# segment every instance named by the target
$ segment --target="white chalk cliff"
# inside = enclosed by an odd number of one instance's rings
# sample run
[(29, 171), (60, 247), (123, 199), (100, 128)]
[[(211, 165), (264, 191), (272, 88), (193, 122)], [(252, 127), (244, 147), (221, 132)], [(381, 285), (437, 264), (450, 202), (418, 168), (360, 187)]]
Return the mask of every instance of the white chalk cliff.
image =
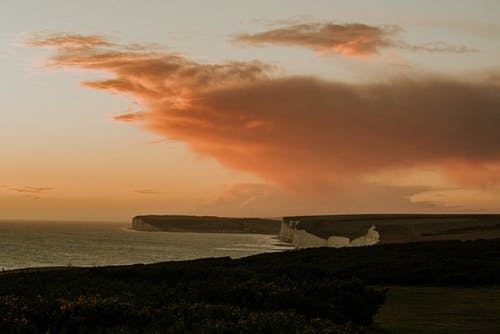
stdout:
[(132, 221), (132, 229), (139, 231), (150, 231), (148, 232), (155, 231), (161, 231), (159, 228), (153, 225), (146, 223), (141, 217), (137, 216), (138, 217), (134, 217)]
[(295, 247), (299, 249), (317, 247), (332, 247), (336, 248), (347, 247), (353, 247), (368, 246), (376, 244), (380, 241), (380, 237), (379, 233), (373, 225), (368, 229), (367, 233), (352, 240), (345, 236), (335, 235), (330, 236), (326, 239), (300, 228), (300, 221), (286, 220), (282, 220), (281, 227), (279, 235), (279, 239), (285, 242), (292, 243)]

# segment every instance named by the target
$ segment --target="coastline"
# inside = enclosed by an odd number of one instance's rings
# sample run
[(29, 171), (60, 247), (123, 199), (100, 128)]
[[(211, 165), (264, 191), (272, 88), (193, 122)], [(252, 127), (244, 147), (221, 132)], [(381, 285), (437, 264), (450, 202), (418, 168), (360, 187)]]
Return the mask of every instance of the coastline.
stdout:
[[(288, 252), (260, 254), (234, 259), (224, 257), (162, 262), (142, 265), (127, 265), (88, 267), (58, 266), (7, 270), (0, 274), (0, 306), (11, 307), (12, 313), (5, 314), (6, 323), (14, 328), (19, 325), (16, 319), (27, 319), (30, 326), (68, 324), (66, 316), (79, 317), (86, 326), (94, 326), (89, 331), (105, 328), (135, 332), (145, 329), (136, 325), (143, 322), (142, 315), (147, 314), (147, 323), (156, 326), (151, 332), (196, 321), (196, 326), (208, 326), (215, 321), (223, 321), (226, 326), (240, 326), (243, 319), (245, 328), (256, 328), (252, 319), (264, 319), (269, 333), (290, 326), (290, 319), (298, 319), (295, 325), (299, 333), (303, 328), (317, 329), (319, 318), (327, 329), (338, 328), (346, 321), (357, 321), (359, 331), (343, 331), (343, 333), (370, 333), (363, 329), (373, 329), (377, 333), (458, 333), (457, 328), (469, 333), (491, 333), (500, 326), (500, 320), (496, 315), (500, 310), (500, 262), (500, 239), (469, 241), (436, 241), (399, 244), (381, 244), (370, 247), (348, 248), (313, 248)], [(55, 311), (46, 314), (48, 321), (40, 324), (36, 312), (47, 309)], [(356, 304), (344, 308), (343, 293), (356, 297), (349, 300)], [(89, 319), (102, 319), (101, 312), (112, 312), (111, 318), (95, 323)], [(321, 306), (333, 304), (335, 308), (328, 307), (315, 313)], [(326, 283), (330, 294), (322, 293)], [(189, 328), (183, 328), (178, 332), (189, 332)]]

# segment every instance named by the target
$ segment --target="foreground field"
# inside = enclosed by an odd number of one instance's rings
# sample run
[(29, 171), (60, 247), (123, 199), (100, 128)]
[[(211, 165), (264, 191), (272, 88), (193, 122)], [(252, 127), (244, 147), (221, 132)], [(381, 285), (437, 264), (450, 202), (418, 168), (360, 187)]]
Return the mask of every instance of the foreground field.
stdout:
[(496, 286), (459, 288), (455, 287), (409, 287), (393, 286), (389, 288), (386, 301), (373, 322), (387, 333), (421, 334), (425, 333), (454, 334), (475, 334), (500, 333), (500, 286)]
[[(87, 333), (305, 333), (416, 333), (420, 330), (427, 330), (433, 333), (456, 333), (457, 326), (468, 331), (465, 323), (456, 324), (464, 312), (481, 321), (494, 314), (498, 304), (492, 303), (488, 293), (475, 294), (488, 286), (497, 295), (500, 284), (500, 239), (471, 241), (446, 241), (406, 244), (391, 244), (360, 248), (342, 249), (321, 248), (260, 255), (234, 260), (226, 258), (127, 266), (88, 268), (72, 268), (23, 272), (7, 272), (0, 274), (0, 327), (4, 333), (46, 332)], [(460, 308), (465, 302), (454, 297), (459, 295), (464, 290), (474, 302), (469, 308)], [(389, 285), (388, 302), (378, 317), (374, 318), (385, 300), (385, 288)], [(492, 326), (496, 328), (495, 322), (478, 327)], [(447, 297), (443, 291), (455, 291)], [(485, 307), (494, 313), (484, 312)]]

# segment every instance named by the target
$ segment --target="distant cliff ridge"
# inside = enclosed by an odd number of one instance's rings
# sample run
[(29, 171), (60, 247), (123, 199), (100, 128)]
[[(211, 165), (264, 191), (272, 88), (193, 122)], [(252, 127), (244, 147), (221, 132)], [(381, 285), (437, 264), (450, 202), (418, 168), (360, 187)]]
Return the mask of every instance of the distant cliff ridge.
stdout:
[(283, 217), (279, 237), (283, 241), (291, 243), (298, 248), (321, 247), (349, 247), (373, 245), (379, 243), (401, 243), (440, 240), (467, 240), (500, 238), (500, 215), (496, 214), (362, 214), (358, 215), (332, 215)]
[(132, 229), (140, 231), (158, 231), (181, 232), (206, 233), (237, 233), (264, 234), (278, 235), (280, 228), (280, 221), (276, 220), (259, 218), (236, 218), (209, 216), (170, 215), (147, 215), (143, 216), (137, 216), (132, 219)]
[(324, 247), (351, 247), (366, 246), (382, 243), (400, 243), (441, 240), (467, 240), (500, 238), (500, 215), (496, 214), (363, 214), (359, 215), (336, 215), (284, 217), (281, 222), (277, 220), (254, 218), (233, 218), (209, 216), (156, 215), (138, 216), (133, 218), (132, 228), (141, 231), (200, 232), (223, 233), (244, 233), (277, 235), (281, 241), (293, 244), (297, 248)]

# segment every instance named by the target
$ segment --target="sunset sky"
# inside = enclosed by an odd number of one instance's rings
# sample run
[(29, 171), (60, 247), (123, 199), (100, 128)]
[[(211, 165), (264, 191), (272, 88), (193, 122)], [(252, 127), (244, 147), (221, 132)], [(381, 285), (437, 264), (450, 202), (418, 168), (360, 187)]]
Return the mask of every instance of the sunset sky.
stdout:
[(0, 5), (0, 97), (0, 219), (125, 221), (138, 214), (180, 214), (277, 217), (282, 215), (399, 212), (500, 213), (500, 1), (493, 1), (177, 1), (1, 1)]

